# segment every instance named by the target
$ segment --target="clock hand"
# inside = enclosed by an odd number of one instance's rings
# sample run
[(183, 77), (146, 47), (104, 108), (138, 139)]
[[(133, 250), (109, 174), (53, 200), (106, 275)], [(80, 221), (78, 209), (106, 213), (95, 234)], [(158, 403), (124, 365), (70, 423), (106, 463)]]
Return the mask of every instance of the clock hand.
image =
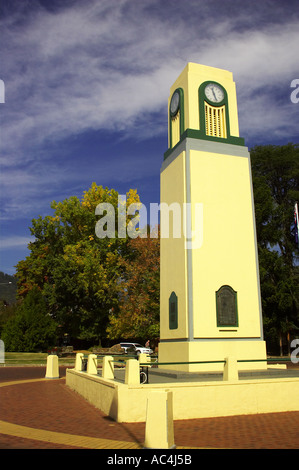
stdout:
[(212, 88), (212, 92), (216, 101), (217, 101), (217, 98), (214, 91), (214, 88)]

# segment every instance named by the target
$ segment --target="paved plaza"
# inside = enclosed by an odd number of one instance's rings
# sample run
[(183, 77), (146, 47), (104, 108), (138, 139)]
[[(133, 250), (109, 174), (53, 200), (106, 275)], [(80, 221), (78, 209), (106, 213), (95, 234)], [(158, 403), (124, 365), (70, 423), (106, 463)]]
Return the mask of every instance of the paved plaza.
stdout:
[[(142, 449), (145, 433), (145, 423), (117, 423), (87, 402), (75, 392), (69, 389), (65, 383), (65, 367), (60, 366), (60, 379), (45, 380), (45, 367), (0, 367), (0, 449)], [(299, 411), (291, 412), (184, 420), (174, 420), (174, 432), (177, 449), (299, 449)]]

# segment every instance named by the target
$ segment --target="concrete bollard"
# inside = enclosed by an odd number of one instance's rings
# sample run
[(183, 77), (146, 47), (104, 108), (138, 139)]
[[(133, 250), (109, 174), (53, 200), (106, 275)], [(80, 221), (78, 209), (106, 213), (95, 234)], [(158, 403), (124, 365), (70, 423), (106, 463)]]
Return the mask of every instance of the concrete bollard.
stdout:
[(111, 356), (106, 356), (103, 358), (102, 371), (102, 377), (108, 379), (114, 379), (114, 368), (113, 357)]
[(147, 400), (146, 421), (145, 438), (144, 447), (150, 449), (173, 449), (176, 447), (174, 441), (173, 414), (173, 395), (171, 391), (165, 390), (161, 391), (156, 391), (150, 392)]
[(88, 356), (87, 369), (87, 373), (93, 375), (97, 375), (97, 355), (93, 354), (89, 354)]
[(131, 385), (135, 385), (140, 384), (140, 376), (139, 361), (135, 359), (130, 359), (126, 361), (125, 376), (125, 384)]
[(139, 363), (143, 363), (150, 362), (151, 360), (149, 356), (145, 353), (140, 353), (138, 360), (139, 360)]
[(75, 365), (75, 370), (80, 371), (84, 370), (83, 369), (83, 362), (84, 354), (82, 353), (78, 353), (76, 354)]
[(230, 356), (226, 358), (225, 357), (225, 361), (223, 375), (223, 381), (236, 381), (239, 379), (238, 374), (237, 358)]
[(58, 379), (59, 377), (59, 373), (58, 356), (56, 355), (48, 355), (47, 360), (46, 373), (45, 378), (48, 379)]

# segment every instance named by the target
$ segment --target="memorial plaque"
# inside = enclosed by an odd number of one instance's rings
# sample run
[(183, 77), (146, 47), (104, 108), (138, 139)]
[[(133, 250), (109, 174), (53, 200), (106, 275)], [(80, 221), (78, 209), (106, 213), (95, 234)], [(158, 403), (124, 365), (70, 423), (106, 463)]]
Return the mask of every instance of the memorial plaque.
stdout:
[(238, 326), (237, 303), (237, 292), (233, 290), (230, 286), (222, 286), (216, 293), (217, 322), (217, 326)]

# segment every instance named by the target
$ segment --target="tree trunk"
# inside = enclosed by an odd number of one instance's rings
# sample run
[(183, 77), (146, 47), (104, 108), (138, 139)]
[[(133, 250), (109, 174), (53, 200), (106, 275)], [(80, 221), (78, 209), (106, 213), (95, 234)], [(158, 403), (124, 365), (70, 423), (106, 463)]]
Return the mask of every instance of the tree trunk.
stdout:
[(280, 331), (279, 335), (279, 339), (280, 351), (280, 356), (283, 356), (282, 340), (282, 335)]

